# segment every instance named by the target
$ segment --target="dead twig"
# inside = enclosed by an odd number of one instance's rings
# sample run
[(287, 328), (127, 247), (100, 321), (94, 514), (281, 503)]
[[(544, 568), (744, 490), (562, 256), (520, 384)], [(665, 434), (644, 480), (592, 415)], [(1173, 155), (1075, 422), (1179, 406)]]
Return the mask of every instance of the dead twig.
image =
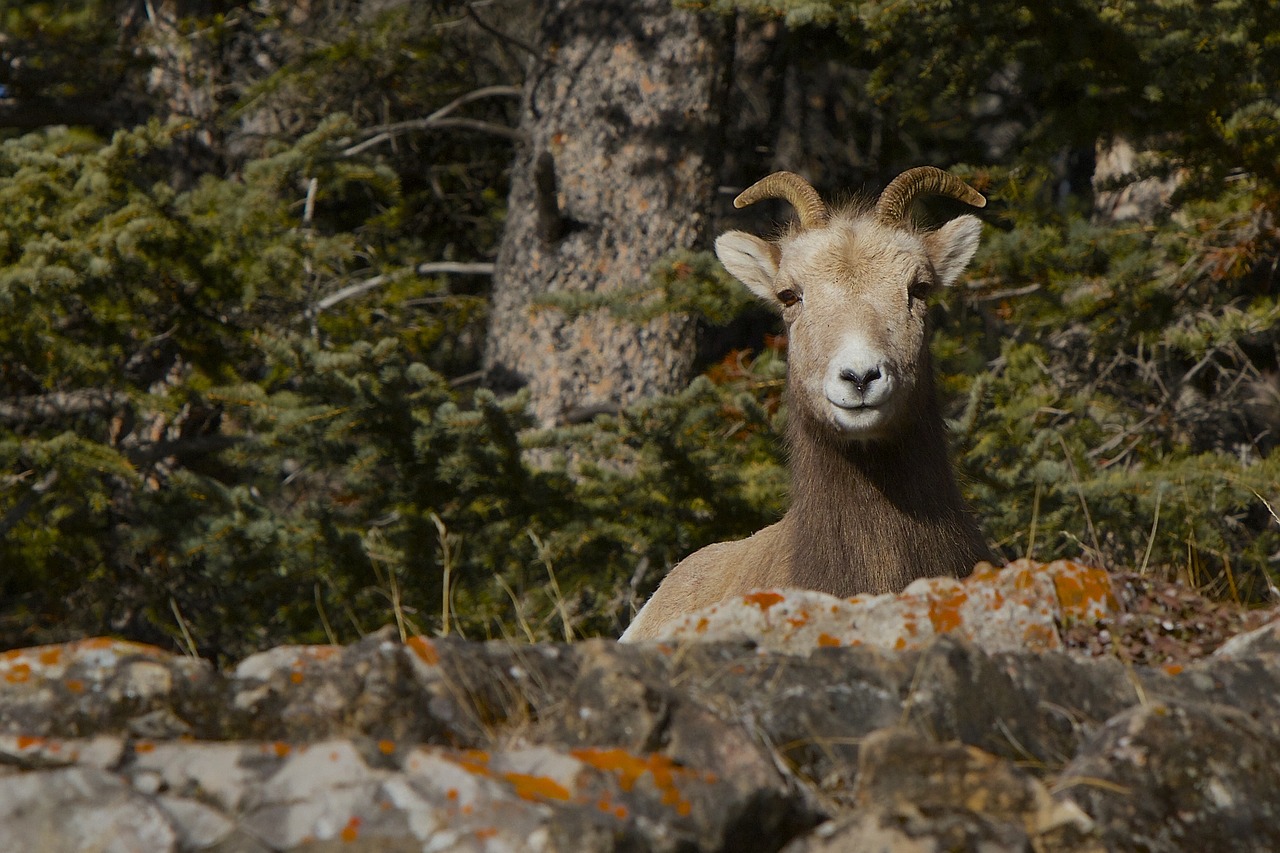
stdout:
[(459, 118), (448, 118), (449, 114), (466, 104), (489, 97), (519, 97), (522, 91), (516, 86), (496, 85), (481, 88), (460, 96), (426, 117), (376, 126), (363, 131), (367, 138), (343, 150), (340, 156), (347, 157), (354, 156), (391, 139), (403, 132), (418, 130), (456, 128), (474, 130), (522, 142), (526, 135), (517, 128), (477, 119)]

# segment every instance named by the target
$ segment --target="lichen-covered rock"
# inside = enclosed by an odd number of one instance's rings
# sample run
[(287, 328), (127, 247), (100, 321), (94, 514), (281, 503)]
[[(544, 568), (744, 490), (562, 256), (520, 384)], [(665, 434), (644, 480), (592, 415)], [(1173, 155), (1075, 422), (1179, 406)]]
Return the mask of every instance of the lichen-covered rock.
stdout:
[(220, 681), (206, 661), (170, 654), (156, 647), (108, 638), (95, 638), (69, 643), (0, 652), (0, 688), (4, 689), (0, 707), (0, 731), (24, 736), (75, 735), (83, 733), (128, 733), (161, 736), (187, 735), (204, 722), (206, 709), (215, 703)]
[(980, 850), (1021, 852), (1029, 849), (1102, 853), (1092, 820), (1072, 802), (1056, 802), (1043, 784), (1011, 762), (957, 742), (940, 743), (914, 729), (886, 728), (864, 738), (851, 810), (787, 847), (788, 853), (810, 853), (864, 850), (922, 851)]
[(1275, 620), (1256, 629), (1233, 637), (1213, 652), (1215, 658), (1237, 660), (1264, 655), (1280, 655), (1280, 620)]
[(1231, 707), (1214, 704), (1150, 701), (1114, 716), (1087, 742), (1058, 778), (1055, 787), (1061, 800), (1075, 802), (1095, 819), (1108, 849), (1140, 849), (1154, 853), (1192, 850), (1243, 851), (1280, 850), (1280, 740)]
[(426, 699), (412, 673), (408, 654), (394, 631), (383, 629), (349, 646), (282, 646), (248, 657), (232, 670), (227, 680), (228, 700), (219, 719), (220, 731), (208, 731), (203, 736), (298, 741), (358, 735), (379, 739), (418, 740), (437, 735), (439, 722), (419, 711)]
[(990, 652), (1055, 650), (1063, 647), (1058, 626), (1074, 620), (1097, 620), (1117, 606), (1105, 571), (1064, 560), (1042, 565), (1022, 559), (1000, 570), (983, 563), (965, 580), (943, 577), (917, 580), (900, 594), (864, 595), (845, 600), (811, 590), (759, 590), (713, 605), (674, 621), (663, 638), (668, 642), (725, 640), (747, 638), (775, 651), (806, 653), (817, 647), (870, 645), (895, 650), (922, 648), (938, 635), (956, 634)]
[[(0, 654), (0, 849), (279, 851), (607, 851), (640, 850), (824, 851), (853, 849), (1091, 851), (1109, 848), (1280, 850), (1280, 714), (1280, 662), (1273, 625), (1228, 644), (1216, 655), (1148, 668), (1058, 649), (1050, 642), (1010, 647), (1007, 641), (1050, 637), (1026, 626), (1096, 618), (1110, 603), (1099, 575), (1067, 564), (1020, 564), (964, 582), (926, 583), (884, 602), (879, 641), (827, 643), (810, 599), (788, 593), (747, 603), (773, 640), (623, 644), (605, 640), (539, 645), (412, 638), (385, 629), (347, 647), (285, 646), (252, 656), (227, 672), (151, 647), (111, 640), (92, 640)], [(908, 613), (916, 613), (916, 633), (904, 643)], [(834, 602), (842, 614), (860, 602)]]
[(23, 851), (114, 852), (153, 851), (160, 853), (177, 850), (178, 833), (155, 800), (136, 790), (116, 775), (93, 767), (69, 766), (55, 769), (0, 775), (0, 850)]

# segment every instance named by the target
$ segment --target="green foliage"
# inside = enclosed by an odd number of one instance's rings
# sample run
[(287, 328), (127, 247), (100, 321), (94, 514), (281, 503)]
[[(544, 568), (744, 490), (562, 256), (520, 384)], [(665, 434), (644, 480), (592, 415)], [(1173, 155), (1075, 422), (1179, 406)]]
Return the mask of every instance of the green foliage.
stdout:
[[(1274, 354), (1280, 315), (1272, 260), (1280, 251), (1280, 238), (1263, 195), (1237, 183), (1215, 200), (1186, 205), (1179, 217), (1158, 225), (1105, 226), (1039, 208), (1035, 222), (1025, 209), (987, 240), (973, 274), (995, 298), (995, 319), (1001, 332), (997, 357), (976, 370), (964, 339), (981, 340), (976, 315), (945, 330), (937, 349), (957, 372), (946, 382), (952, 393), (968, 402), (956, 421), (968, 491), (984, 517), (988, 531), (1011, 555), (1033, 551), (1042, 557), (1087, 553), (1109, 565), (1174, 567), (1233, 596), (1265, 596), (1267, 565), (1280, 545), (1280, 528), (1265, 507), (1276, 497), (1275, 412), (1259, 406), (1259, 395), (1276, 394), (1263, 371)], [(1260, 353), (1257, 365), (1244, 348)]]
[[(226, 174), (174, 173), (190, 128), (158, 121), (105, 138), (56, 127), (0, 143), (0, 382), (0, 643), (17, 644), (108, 631), (233, 658), (272, 642), (346, 640), (393, 620), (409, 631), (545, 638), (615, 633), (669, 566), (704, 543), (750, 534), (786, 508), (782, 342), (726, 355), (682, 393), (559, 430), (533, 430), (522, 401), (472, 389), (486, 318), (485, 280), (420, 277), (422, 262), (492, 258), (501, 223), (509, 136), (437, 131), (415, 122), (472, 91), (516, 80), (510, 46), (481, 45), (454, 4), (397, 4), (359, 16), (333, 0), (298, 34), (286, 26), (289, 8), (260, 4), (183, 26), (194, 47), (283, 32), (275, 70), (241, 89), (220, 133), (271, 115), (274, 129), (223, 155)], [(1261, 595), (1280, 544), (1280, 454), (1280, 341), (1277, 119), (1275, 12), (1268, 4), (762, 3), (737, 1), (678, 5), (784, 18), (801, 42), (825, 33), (816, 61), (857, 65), (856, 117), (875, 114), (887, 141), (884, 169), (941, 151), (992, 199), (983, 247), (966, 285), (940, 297), (934, 343), (965, 490), (1004, 555), (1077, 556), (1165, 570), (1238, 597)], [(1093, 222), (1087, 198), (1060, 199), (1050, 157), (1112, 134), (1129, 135), (1153, 151), (1153, 169), (1182, 176), (1176, 208), (1153, 224)], [(723, 325), (752, 301), (707, 252), (673, 253), (621, 294), (555, 296), (546, 307), (567, 315), (600, 309), (638, 323), (675, 310)], [(11, 50), (47, 58), (30, 91), (70, 91), (77, 79), (51, 33), (78, 45), (95, 38), (86, 3), (2, 5)], [(507, 91), (456, 105), (481, 126), (514, 125), (514, 101)], [(976, 131), (997, 120), (1011, 128), (1011, 143), (995, 149)], [(132, 58), (105, 51), (115, 81)]]
[(4, 70), (0, 75), (11, 96), (30, 98), (91, 100), (110, 96), (114, 87), (119, 85), (129, 67), (136, 64), (120, 43), (120, 33), (114, 24), (119, 4), (108, 0), (82, 0), (78, 2), (32, 2), (28, 0), (0, 0), (0, 29), (5, 35), (0, 51)]
[[(318, 174), (320, 197), (358, 182), (396, 204), (395, 177), (334, 155), (349, 125), (335, 118), (289, 147), (248, 164), (239, 180), (202, 179), (190, 191), (173, 191), (154, 174), (172, 134), (158, 125), (118, 134), (106, 145), (64, 130), (32, 135), (0, 145), (0, 193), (6, 206), (0, 298), (10, 316), (27, 318), (0, 332), (8, 407), (0, 415), (0, 458), (8, 475), (2, 499), (5, 609), (0, 624), (9, 643), (112, 630), (179, 644), (189, 635), (204, 654), (235, 656), (270, 642), (353, 637), (395, 617), (410, 631), (449, 630), (484, 637), (520, 629), (535, 637), (616, 631), (634, 573), (647, 565), (651, 579), (687, 551), (718, 538), (746, 534), (778, 514), (786, 488), (769, 423), (776, 406), (755, 399), (777, 393), (781, 362), (761, 360), (765, 378), (744, 369), (608, 420), (546, 434), (532, 432), (521, 401), (458, 391), (430, 363), (433, 343), (447, 337), (451, 314), (395, 338), (349, 339), (341, 302), (316, 326), (307, 306), (360, 263), (360, 230), (310, 227), (300, 218), (296, 189)], [(674, 261), (675, 279), (690, 279), (706, 260)]]
[(603, 292), (553, 292), (542, 298), (539, 303), (570, 318), (594, 311), (605, 310), (618, 319), (640, 324), (671, 313), (689, 314), (716, 325), (728, 324), (754, 302), (754, 297), (725, 271), (712, 253), (678, 250), (670, 253), (650, 271), (649, 281), (633, 287)]

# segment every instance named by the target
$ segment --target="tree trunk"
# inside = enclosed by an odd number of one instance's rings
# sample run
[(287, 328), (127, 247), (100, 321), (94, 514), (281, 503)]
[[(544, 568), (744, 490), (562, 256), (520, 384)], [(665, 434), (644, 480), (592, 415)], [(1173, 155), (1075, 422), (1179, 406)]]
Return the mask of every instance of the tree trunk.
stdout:
[(727, 73), (733, 47), (725, 20), (672, 9), (670, 0), (553, 0), (543, 15), (538, 48), (543, 61), (526, 82), (521, 123), (526, 140), (515, 164), (507, 219), (496, 265), (492, 311), (485, 366), (490, 384), (501, 391), (528, 386), (533, 413), (542, 424), (563, 423), (582, 413), (614, 409), (650, 395), (673, 392), (689, 381), (696, 342), (694, 320), (672, 315), (639, 325), (618, 320), (602, 309), (574, 318), (540, 303), (548, 293), (610, 293), (644, 284), (654, 263), (673, 250), (705, 245), (716, 180)]

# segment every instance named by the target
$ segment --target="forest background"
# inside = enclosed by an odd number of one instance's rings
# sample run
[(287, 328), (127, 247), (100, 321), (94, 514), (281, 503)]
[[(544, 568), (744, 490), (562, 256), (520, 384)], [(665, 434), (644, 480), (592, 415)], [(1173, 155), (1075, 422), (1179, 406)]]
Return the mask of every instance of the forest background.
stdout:
[(802, 172), (828, 197), (875, 192), (903, 168), (927, 163), (953, 169), (989, 197), (983, 246), (964, 283), (937, 298), (934, 343), (963, 487), (1001, 555), (1074, 558), (1164, 575), (1241, 602), (1268, 599), (1280, 560), (1280, 229), (1280, 7), (1264, 1), (1052, 0), (1022, 3), (603, 0), (0, 1), (0, 642), (5, 648), (106, 632), (226, 660), (277, 642), (347, 641), (390, 621), (411, 632), (537, 639), (616, 634), (673, 562), (705, 543), (749, 534), (786, 508), (782, 388), (785, 352), (776, 321), (732, 284), (707, 247), (728, 226), (767, 232), (787, 218), (782, 206), (734, 213), (735, 192), (777, 167)]

